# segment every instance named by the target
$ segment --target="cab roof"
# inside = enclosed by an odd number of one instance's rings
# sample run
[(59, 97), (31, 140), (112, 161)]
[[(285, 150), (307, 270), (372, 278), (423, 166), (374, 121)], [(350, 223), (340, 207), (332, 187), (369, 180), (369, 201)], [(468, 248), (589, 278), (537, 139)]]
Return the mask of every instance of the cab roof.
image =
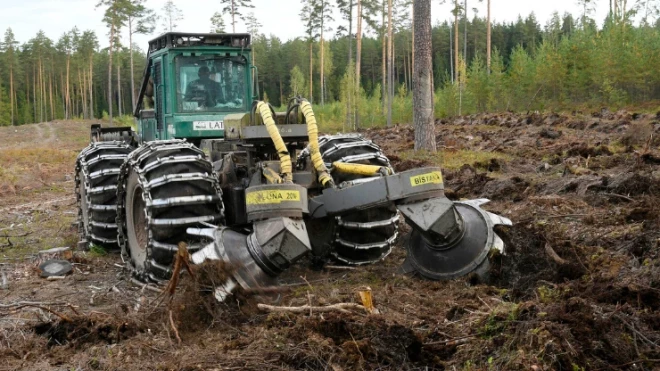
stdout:
[(249, 48), (251, 41), (251, 35), (247, 33), (191, 33), (169, 32), (161, 35), (153, 39), (149, 42), (149, 53), (168, 48), (191, 47), (191, 46), (208, 47), (222, 46), (240, 48)]

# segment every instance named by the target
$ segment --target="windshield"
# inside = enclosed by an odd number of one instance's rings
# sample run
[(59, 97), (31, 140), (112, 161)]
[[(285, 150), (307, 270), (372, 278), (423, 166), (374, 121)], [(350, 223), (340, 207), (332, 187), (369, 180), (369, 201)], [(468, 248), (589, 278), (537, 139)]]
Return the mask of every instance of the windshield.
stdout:
[(191, 56), (191, 57), (179, 56), (175, 58), (177, 78), (177, 101), (179, 112), (198, 112), (202, 111), (223, 112), (246, 111), (245, 104), (246, 89), (245, 82), (245, 73), (246, 63), (244, 57)]

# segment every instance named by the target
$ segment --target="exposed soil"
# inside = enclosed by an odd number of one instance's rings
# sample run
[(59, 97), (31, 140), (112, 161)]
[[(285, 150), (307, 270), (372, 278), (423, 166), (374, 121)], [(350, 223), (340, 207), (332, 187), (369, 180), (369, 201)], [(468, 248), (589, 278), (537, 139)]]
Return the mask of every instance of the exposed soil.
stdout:
[[(382, 263), (353, 270), (313, 270), (306, 261), (286, 272), (281, 280), (286, 287), (278, 304), (293, 306), (359, 302), (356, 291), (370, 286), (378, 313), (263, 313), (255, 305), (268, 299), (243, 293), (221, 305), (210, 298), (213, 283), (223, 279), (227, 267), (195, 267), (195, 280), (185, 273), (172, 300), (131, 282), (117, 253), (96, 257), (87, 252), (74, 253), (74, 272), (63, 280), (45, 281), (34, 269), (42, 259), (34, 250), (75, 242), (75, 230), (70, 226), (76, 206), (70, 201), (30, 204), (30, 192), (35, 192), (45, 202), (72, 194), (72, 161), (67, 174), (42, 178), (45, 185), (27, 191), (21, 177), (11, 184), (12, 190), (0, 195), (0, 250), (8, 288), (0, 293), (0, 369), (58, 370), (63, 369), (175, 369), (299, 369), (329, 370), (375, 369), (648, 370), (660, 368), (660, 257), (658, 246), (660, 239), (660, 156), (657, 115), (602, 111), (594, 114), (490, 114), (445, 120), (436, 124), (436, 137), (442, 156), (413, 155), (413, 129), (409, 126), (368, 130), (364, 134), (382, 146), (399, 171), (420, 166), (443, 165), (448, 197), (455, 199), (490, 198), (487, 209), (513, 219), (514, 227), (497, 229), (506, 245), (506, 255), (494, 257), (490, 281), (478, 284), (469, 278), (447, 282), (431, 282), (394, 273), (406, 255), (400, 246)], [(74, 146), (61, 133), (75, 133), (83, 142), (86, 124), (53, 123), (55, 139), (46, 146)], [(58, 218), (58, 222), (38, 223), (36, 215)], [(9, 238), (10, 246), (1, 236), (28, 234), (24, 237)], [(33, 303), (8, 307), (21, 301)]]

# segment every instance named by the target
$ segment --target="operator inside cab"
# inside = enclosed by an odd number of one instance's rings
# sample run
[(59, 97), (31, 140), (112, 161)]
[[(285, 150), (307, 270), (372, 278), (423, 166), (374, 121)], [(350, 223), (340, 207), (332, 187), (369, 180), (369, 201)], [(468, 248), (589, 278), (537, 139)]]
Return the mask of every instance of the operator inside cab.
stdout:
[(204, 108), (214, 107), (220, 103), (224, 103), (225, 101), (224, 95), (222, 89), (221, 84), (211, 79), (209, 68), (206, 66), (201, 66), (198, 71), (198, 79), (190, 82), (186, 88), (185, 99), (187, 101), (193, 101), (197, 102), (199, 107), (206, 107)]

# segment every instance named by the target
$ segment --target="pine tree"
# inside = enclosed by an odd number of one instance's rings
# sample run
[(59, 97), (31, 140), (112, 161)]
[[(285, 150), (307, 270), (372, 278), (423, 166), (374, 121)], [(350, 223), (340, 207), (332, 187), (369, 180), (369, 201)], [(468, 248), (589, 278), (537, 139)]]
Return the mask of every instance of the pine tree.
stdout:
[(121, 28), (125, 26), (128, 18), (126, 13), (130, 5), (127, 0), (101, 0), (97, 5), (97, 7), (106, 7), (103, 20), (106, 25), (109, 29), (108, 68), (107, 97), (108, 103), (108, 112), (110, 123), (113, 123), (112, 80), (112, 64), (113, 52), (120, 46), (120, 38)]
[(17, 106), (16, 97), (16, 92), (14, 84), (14, 76), (18, 66), (17, 67), (16, 47), (18, 43), (11, 28), (7, 28), (4, 39), (1, 45), (1, 49), (4, 54), (4, 63), (9, 73), (9, 83), (10, 123), (14, 126), (16, 123)]
[(156, 17), (154, 11), (149, 9), (144, 6), (145, 0), (129, 0), (129, 1), (126, 13), (127, 19), (129, 40), (130, 66), (130, 78), (131, 96), (132, 110), (134, 110), (136, 106), (136, 93), (135, 86), (134, 63), (134, 57), (133, 53), (134, 49), (133, 40), (133, 35), (138, 34), (149, 34), (153, 32), (155, 28)]
[(87, 90), (86, 94), (80, 93), (84, 97), (83, 106), (83, 117), (90, 118), (95, 117), (94, 92), (94, 60), (99, 46), (96, 34), (92, 31), (84, 31), (77, 41), (76, 46), (76, 52), (84, 65), (83, 70), (86, 70), (87, 76), (83, 84), (81, 84), (83, 89)]
[(222, 14), (216, 11), (210, 19), (211, 23), (211, 32), (214, 33), (225, 33), (226, 26)]
[(337, 29), (337, 35), (343, 35), (345, 34), (348, 40), (348, 61), (349, 65), (353, 58), (353, 46), (352, 48), (353, 40), (353, 11), (355, 7), (355, 0), (336, 0), (336, 5), (338, 9), (343, 20), (347, 23), (347, 27), (342, 24), (339, 25)]
[(387, 125), (388, 127), (392, 126), (392, 114), (393, 92), (393, 68), (392, 64), (393, 60), (393, 23), (392, 19), (393, 9), (393, 0), (388, 0), (388, 32), (388, 60), (387, 83), (387, 92), (388, 96), (387, 107)]
[(230, 15), (232, 28), (232, 32), (236, 33), (236, 26), (237, 18), (241, 20), (246, 21), (242, 13), (242, 8), (254, 8), (254, 5), (251, 4), (252, 0), (220, 0), (221, 4), (226, 4), (222, 11)]
[(315, 39), (319, 36), (319, 29), (321, 26), (320, 18), (316, 12), (320, 0), (302, 0), (303, 7), (300, 14), (301, 19), (304, 23), (305, 27), (305, 31), (307, 38), (307, 42), (309, 42), (309, 98), (310, 102), (313, 102), (313, 48)]
[(328, 0), (316, 0), (316, 5), (314, 8), (314, 12), (318, 18), (320, 45), (320, 75), (321, 97), (321, 105), (325, 105), (325, 93), (326, 95), (325, 86), (325, 59), (324, 54), (326, 49), (325, 44), (324, 35), (326, 31), (332, 31), (327, 25), (330, 22), (334, 21), (332, 16), (333, 8), (332, 3)]
[(492, 41), (491, 18), (491, 0), (487, 0), (487, 64), (488, 74), (490, 74), (491, 70), (492, 48)]
[(164, 28), (166, 32), (173, 32), (178, 26), (178, 22), (183, 19), (183, 14), (181, 10), (174, 4), (173, 0), (168, 0), (163, 7), (162, 10), (163, 15), (161, 16), (163, 28)]
[(71, 106), (70, 76), (70, 68), (71, 56), (74, 47), (72, 33), (65, 33), (61, 37), (56, 46), (58, 50), (66, 55), (66, 71), (64, 92), (65, 112), (65, 119), (72, 119)]

